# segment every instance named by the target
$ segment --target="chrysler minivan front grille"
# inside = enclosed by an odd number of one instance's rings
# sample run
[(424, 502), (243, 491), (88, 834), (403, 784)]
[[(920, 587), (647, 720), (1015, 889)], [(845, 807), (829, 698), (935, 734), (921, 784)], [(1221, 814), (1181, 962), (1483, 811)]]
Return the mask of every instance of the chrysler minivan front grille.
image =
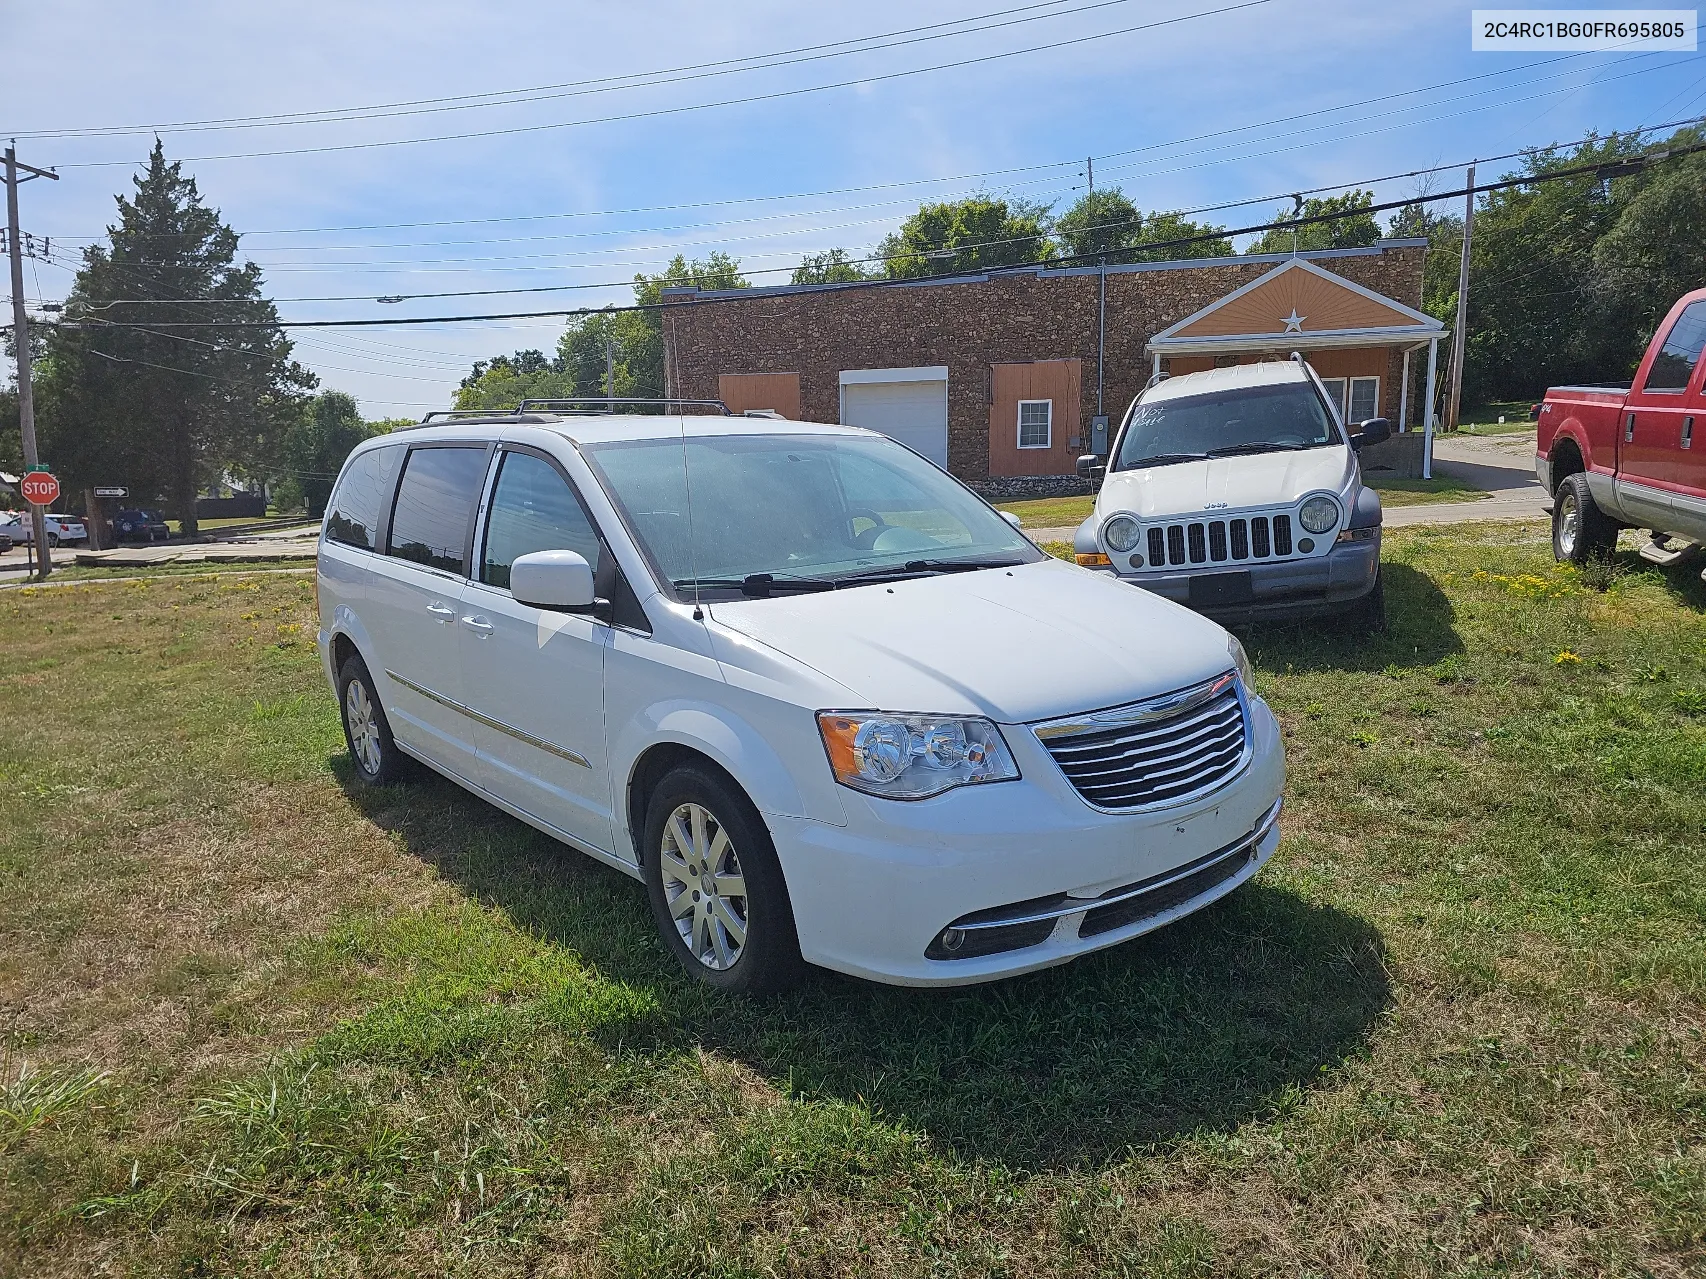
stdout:
[(1249, 724), (1243, 695), (1237, 677), (1231, 672), (1208, 682), (1141, 703), (1035, 726), (1036, 735), (1080, 795), (1097, 808), (1130, 811), (1181, 802), (1216, 789), (1241, 771), (1249, 756)]
[(1272, 516), (1240, 517), (1222, 520), (1192, 521), (1150, 526), (1147, 531), (1148, 566), (1152, 568), (1261, 560), (1291, 556), (1293, 549), (1291, 516), (1287, 513)]

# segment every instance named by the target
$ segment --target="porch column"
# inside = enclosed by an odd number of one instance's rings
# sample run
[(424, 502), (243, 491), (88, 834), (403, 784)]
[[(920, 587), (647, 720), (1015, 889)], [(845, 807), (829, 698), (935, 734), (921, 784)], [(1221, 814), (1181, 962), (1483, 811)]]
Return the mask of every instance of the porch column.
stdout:
[(1152, 381), (1160, 378), (1162, 357), (1159, 352), (1155, 352), (1153, 358)]
[(1433, 410), (1436, 384), (1437, 349), (1439, 339), (1437, 335), (1430, 339), (1423, 411), (1425, 428), (1422, 479), (1432, 479), (1433, 444), (1435, 427)]
[(1410, 368), (1410, 358), (1414, 348), (1404, 348), (1402, 355), (1401, 389), (1398, 420), (1398, 431), (1402, 433), (1406, 432), (1408, 391)]

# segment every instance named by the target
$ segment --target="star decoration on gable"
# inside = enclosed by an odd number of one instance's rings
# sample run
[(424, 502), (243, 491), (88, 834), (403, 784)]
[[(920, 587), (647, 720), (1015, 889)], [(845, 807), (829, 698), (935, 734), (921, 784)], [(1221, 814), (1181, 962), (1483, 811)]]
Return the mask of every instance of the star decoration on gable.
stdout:
[(1299, 316), (1294, 305), (1288, 317), (1284, 317), (1284, 333), (1302, 332), (1302, 325), (1307, 316)]

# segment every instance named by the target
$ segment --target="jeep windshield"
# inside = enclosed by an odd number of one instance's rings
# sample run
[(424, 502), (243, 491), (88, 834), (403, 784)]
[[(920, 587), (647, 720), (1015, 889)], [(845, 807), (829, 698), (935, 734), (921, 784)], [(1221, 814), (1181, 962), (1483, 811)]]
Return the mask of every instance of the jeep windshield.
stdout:
[(586, 444), (582, 450), (659, 579), (680, 598), (758, 598), (1034, 562), (1043, 554), (990, 507), (927, 460), (879, 435), (734, 434)]
[(1342, 443), (1342, 437), (1311, 382), (1287, 382), (1137, 403), (1112, 469), (1116, 471), (1202, 460), (1217, 457), (1322, 447)]

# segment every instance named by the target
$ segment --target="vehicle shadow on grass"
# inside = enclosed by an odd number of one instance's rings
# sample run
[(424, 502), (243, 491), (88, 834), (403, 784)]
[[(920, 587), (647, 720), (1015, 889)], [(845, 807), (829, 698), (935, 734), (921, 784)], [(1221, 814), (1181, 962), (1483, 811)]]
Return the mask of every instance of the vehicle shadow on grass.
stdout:
[(1391, 666), (1402, 668), (1429, 666), (1465, 647), (1455, 628), (1455, 612), (1449, 599), (1429, 575), (1401, 562), (1385, 561), (1382, 566), (1386, 603), (1387, 628), (1382, 634), (1362, 634), (1334, 618), (1248, 624), (1234, 628), (1258, 666), (1284, 671), (1382, 671)]
[(356, 797), (369, 816), (473, 898), (503, 911), (520, 930), (574, 952), (603, 975), (643, 992), (651, 1013), (591, 1029), (612, 1050), (667, 1056), (703, 1047), (742, 1061), (795, 1096), (858, 1103), (967, 1157), (1028, 1169), (1090, 1165), (1203, 1128), (1227, 1130), (1282, 1110), (1332, 1067), (1362, 1052), (1391, 998), (1380, 935), (1366, 920), (1257, 880), (1185, 922), (1062, 967), (994, 984), (948, 990), (887, 987), (815, 970), (800, 991), (766, 1002), (721, 996), (687, 979), (656, 937), (641, 886), (538, 834), (438, 778)]

